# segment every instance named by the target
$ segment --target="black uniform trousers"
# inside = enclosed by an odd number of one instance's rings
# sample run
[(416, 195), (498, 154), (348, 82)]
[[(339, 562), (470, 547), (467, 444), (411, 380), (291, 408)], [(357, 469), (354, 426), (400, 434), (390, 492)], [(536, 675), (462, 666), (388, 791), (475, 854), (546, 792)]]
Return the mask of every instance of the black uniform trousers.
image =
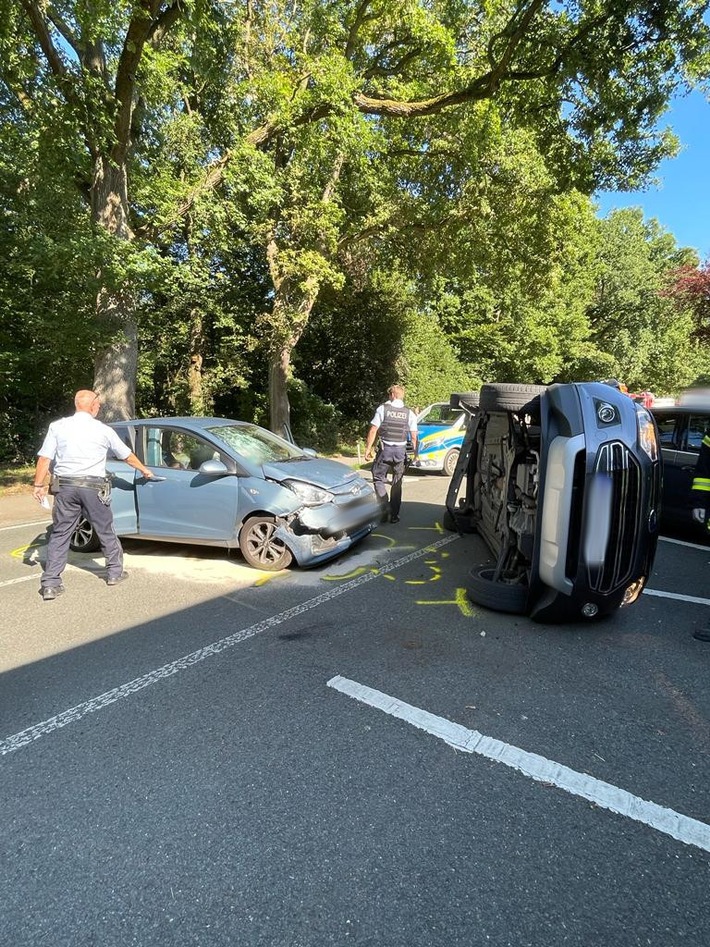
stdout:
[(115, 578), (121, 575), (123, 568), (123, 551), (115, 531), (112, 510), (100, 500), (96, 489), (63, 484), (56, 488), (54, 495), (53, 524), (48, 543), (45, 567), (41, 580), (41, 587), (58, 587), (61, 583), (61, 576), (66, 565), (71, 538), (82, 516), (89, 519), (99, 539), (106, 561), (108, 578)]
[(402, 491), (402, 480), (405, 468), (406, 452), (406, 445), (393, 445), (382, 443), (375, 457), (372, 468), (373, 485), (383, 507), (383, 512), (387, 511), (388, 474), (392, 475), (389, 503), (389, 511), (392, 516), (398, 516), (401, 507)]

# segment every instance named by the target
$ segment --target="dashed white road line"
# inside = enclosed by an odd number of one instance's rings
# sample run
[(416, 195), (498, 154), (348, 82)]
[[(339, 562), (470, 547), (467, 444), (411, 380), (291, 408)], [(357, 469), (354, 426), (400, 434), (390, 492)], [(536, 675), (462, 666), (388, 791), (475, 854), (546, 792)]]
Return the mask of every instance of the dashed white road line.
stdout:
[(2, 588), (13, 585), (21, 583), (28, 581), (33, 581), (37, 582), (40, 576), (36, 573), (31, 574), (20, 577), (8, 580), (4, 580), (0, 582), (0, 588)]
[(455, 749), (467, 753), (474, 753), (512, 768), (536, 781), (551, 784), (569, 793), (587, 800), (600, 807), (635, 820), (684, 843), (710, 852), (710, 825), (633, 795), (625, 790), (560, 764), (485, 735), (406, 703), (377, 690), (337, 675), (327, 682), (328, 686), (348, 696), (406, 722), (444, 741)]
[(658, 590), (644, 589), (643, 594), (653, 596), (687, 602), (697, 604), (707, 605), (710, 606), (710, 599), (695, 596), (691, 596), (679, 593), (666, 592)]
[(682, 546), (710, 552), (710, 548), (706, 545), (681, 540), (670, 537), (660, 536), (659, 541)]
[(46, 527), (51, 523), (51, 519), (47, 520), (37, 521), (32, 521), (27, 523), (15, 524), (7, 526), (0, 527), (0, 532), (13, 529), (24, 528), (31, 526), (41, 526)]
[(258, 634), (281, 624), (377, 578), (399, 568), (459, 539), (458, 534), (451, 534), (396, 560), (330, 589), (324, 593), (186, 655), (176, 660), (25, 729), (0, 741), (0, 756), (10, 753), (33, 742), (38, 739), (79, 720), (88, 715), (102, 709), (228, 649)]

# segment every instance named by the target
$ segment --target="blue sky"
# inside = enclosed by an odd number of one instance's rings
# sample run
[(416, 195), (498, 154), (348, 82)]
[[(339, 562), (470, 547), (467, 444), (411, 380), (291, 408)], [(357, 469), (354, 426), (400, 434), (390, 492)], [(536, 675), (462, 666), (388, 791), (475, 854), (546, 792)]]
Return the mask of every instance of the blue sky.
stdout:
[(672, 128), (681, 141), (682, 150), (676, 158), (662, 162), (656, 174), (660, 185), (644, 192), (604, 193), (596, 195), (600, 216), (605, 216), (611, 209), (635, 206), (643, 208), (645, 219), (655, 217), (665, 229), (674, 235), (679, 246), (695, 247), (703, 260), (710, 258), (710, 104), (700, 92), (694, 92), (690, 96), (675, 101), (663, 124)]

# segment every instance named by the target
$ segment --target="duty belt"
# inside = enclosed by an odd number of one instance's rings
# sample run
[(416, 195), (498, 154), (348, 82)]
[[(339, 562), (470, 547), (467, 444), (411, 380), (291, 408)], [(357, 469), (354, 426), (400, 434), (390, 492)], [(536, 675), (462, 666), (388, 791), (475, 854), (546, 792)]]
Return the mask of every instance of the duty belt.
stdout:
[(89, 488), (99, 491), (109, 486), (111, 482), (109, 478), (105, 477), (83, 476), (73, 476), (55, 475), (53, 479), (56, 486), (69, 486)]
[(63, 487), (71, 487), (88, 488), (96, 491), (99, 498), (103, 504), (107, 506), (110, 504), (111, 492), (111, 479), (107, 477), (81, 476), (71, 476), (53, 475), (50, 487), (50, 492), (55, 493), (59, 489)]

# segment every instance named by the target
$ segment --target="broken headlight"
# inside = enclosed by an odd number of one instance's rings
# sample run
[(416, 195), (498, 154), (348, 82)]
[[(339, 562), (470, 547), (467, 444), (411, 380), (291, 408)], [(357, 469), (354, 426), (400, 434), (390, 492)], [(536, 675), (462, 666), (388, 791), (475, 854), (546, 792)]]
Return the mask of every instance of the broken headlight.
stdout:
[(334, 498), (333, 494), (328, 491), (305, 482), (294, 480), (285, 480), (282, 484), (296, 494), (305, 506), (318, 506), (327, 503), (332, 502)]

